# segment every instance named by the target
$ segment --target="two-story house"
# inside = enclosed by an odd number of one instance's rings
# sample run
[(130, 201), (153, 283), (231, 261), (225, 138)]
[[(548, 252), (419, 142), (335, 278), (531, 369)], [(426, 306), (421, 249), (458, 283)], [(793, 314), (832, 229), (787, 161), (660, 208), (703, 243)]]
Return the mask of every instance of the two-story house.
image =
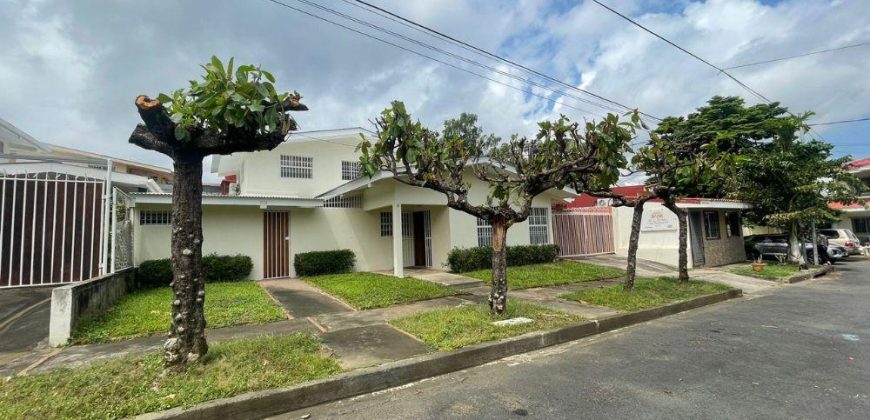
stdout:
[[(249, 255), (255, 263), (252, 278), (294, 277), (292, 258), (299, 253), (319, 250), (350, 249), (357, 255), (356, 271), (391, 270), (401, 277), (405, 266), (439, 268), (445, 267), (449, 249), (491, 244), (491, 228), (468, 214), (448, 208), (443, 194), (423, 188), (409, 186), (397, 181), (388, 173), (379, 173), (370, 178), (361, 176), (356, 148), (361, 135), (372, 136), (371, 132), (358, 128), (292, 133), (288, 140), (273, 150), (213, 157), (211, 170), (225, 179), (222, 194), (205, 194), (203, 198), (204, 253)], [(134, 193), (134, 260), (137, 264), (145, 260), (169, 257), (171, 195), (167, 193)], [(532, 214), (527, 221), (514, 225), (508, 232), (508, 245), (552, 243), (551, 205), (571, 196), (567, 192), (554, 189), (534, 198)], [(483, 202), (488, 190), (487, 185), (468, 172), (471, 202)]]
[[(845, 205), (838, 203), (832, 203), (831, 207), (841, 211), (841, 219), (837, 222), (832, 224), (832, 228), (851, 229), (861, 240), (862, 244), (870, 243), (870, 192), (865, 192), (860, 196), (861, 202), (855, 204)], [(847, 164), (848, 170), (860, 178), (870, 190), (870, 157), (854, 161)]]

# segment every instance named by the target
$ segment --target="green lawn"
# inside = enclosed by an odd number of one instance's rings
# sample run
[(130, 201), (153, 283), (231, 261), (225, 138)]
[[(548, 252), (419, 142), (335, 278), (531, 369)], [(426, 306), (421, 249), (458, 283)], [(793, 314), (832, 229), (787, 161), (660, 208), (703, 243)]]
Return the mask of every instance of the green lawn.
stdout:
[[(76, 344), (116, 341), (165, 332), (169, 329), (173, 296), (170, 287), (159, 288), (134, 292), (121, 299), (113, 308), (98, 316), (84, 320), (74, 331), (71, 343)], [(243, 324), (272, 322), (285, 319), (285, 314), (259, 285), (252, 281), (206, 283), (205, 315), (209, 329)]]
[[(519, 335), (532, 331), (550, 329), (580, 322), (582, 317), (515, 300), (509, 300), (507, 312), (503, 317), (495, 317), (490, 314), (488, 305), (472, 305), (432, 310), (392, 321), (391, 324), (417, 337), (429, 345), (440, 350), (450, 350), (473, 344)], [(526, 317), (535, 321), (531, 323), (513, 326), (495, 326), (491, 322), (514, 317)]]
[(402, 278), (374, 273), (356, 272), (351, 273), (306, 277), (306, 282), (335, 296), (357, 309), (367, 309), (385, 307), (401, 304), (459, 294), (457, 290), (444, 286), (414, 278)]
[(64, 368), (45, 373), (16, 377), (7, 382), (0, 380), (0, 419), (32, 418), (47, 419), (73, 419), (120, 418), (180, 406), (188, 407), (201, 402), (269, 388), (284, 387), (337, 374), (342, 370), (335, 359), (320, 355), (320, 341), (308, 334), (293, 335), (240, 340), (213, 345), (201, 364), (190, 368), (181, 373), (161, 375), (163, 369), (161, 355), (156, 353), (143, 357), (120, 359), (78, 368)]
[(662, 277), (653, 279), (639, 279), (635, 284), (634, 289), (630, 292), (623, 291), (622, 285), (618, 285), (602, 288), (583, 290), (562, 295), (561, 297), (568, 300), (581, 301), (627, 311), (631, 311), (654, 307), (709, 294), (730, 290), (728, 286), (700, 281), (691, 281), (683, 285), (675, 278)]
[(766, 263), (763, 272), (755, 272), (751, 266), (744, 266), (732, 268), (730, 271), (735, 274), (771, 280), (778, 280), (789, 277), (799, 272), (799, 265), (790, 264)]
[[(551, 286), (619, 277), (624, 275), (624, 270), (573, 261), (560, 261), (554, 263), (540, 264), (512, 267), (507, 267), (508, 289), (521, 289)], [(489, 284), (492, 276), (491, 268), (463, 273), (463, 275), (481, 280)]]

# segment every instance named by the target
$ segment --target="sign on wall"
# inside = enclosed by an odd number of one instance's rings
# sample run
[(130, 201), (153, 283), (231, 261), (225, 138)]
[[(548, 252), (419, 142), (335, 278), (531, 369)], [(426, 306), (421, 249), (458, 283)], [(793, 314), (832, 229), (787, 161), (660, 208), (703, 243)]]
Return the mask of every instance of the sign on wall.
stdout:
[(678, 219), (674, 213), (664, 208), (645, 209), (642, 217), (641, 228), (642, 231), (661, 231), (678, 230)]

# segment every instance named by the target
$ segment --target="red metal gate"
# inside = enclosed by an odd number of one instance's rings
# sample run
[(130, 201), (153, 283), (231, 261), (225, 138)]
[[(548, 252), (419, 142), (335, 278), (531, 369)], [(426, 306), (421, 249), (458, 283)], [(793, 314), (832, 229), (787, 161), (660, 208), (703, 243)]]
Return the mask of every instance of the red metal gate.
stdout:
[(554, 243), (558, 245), (561, 257), (605, 254), (614, 252), (613, 224), (611, 207), (591, 207), (589, 208), (581, 208), (564, 211), (553, 211), (552, 215), (553, 223)]

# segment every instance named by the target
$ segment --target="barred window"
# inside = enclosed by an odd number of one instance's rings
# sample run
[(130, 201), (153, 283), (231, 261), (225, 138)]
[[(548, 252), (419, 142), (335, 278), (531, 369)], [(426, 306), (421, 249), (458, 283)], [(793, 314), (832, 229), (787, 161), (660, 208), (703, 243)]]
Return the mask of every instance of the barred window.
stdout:
[(328, 208), (362, 208), (362, 195), (354, 195), (348, 196), (340, 195), (324, 201), (323, 203), (323, 207)]
[(140, 225), (170, 225), (172, 220), (171, 211), (167, 210), (143, 210), (139, 212), (140, 220)]
[(477, 218), (477, 232), (478, 246), (492, 246), (492, 227), (490, 223), (483, 219)]
[(380, 212), (380, 237), (387, 237), (392, 236), (392, 214), (389, 212)]
[(353, 180), (359, 177), (361, 172), (361, 166), (359, 162), (355, 161), (341, 161), (341, 172), (342, 180)]
[(280, 176), (283, 178), (303, 178), (312, 179), (313, 158), (304, 156), (280, 155)]
[(704, 211), (703, 216), (705, 231), (705, 238), (709, 240), (716, 240), (720, 239), (720, 233), (719, 216), (718, 212), (714, 211)]
[(547, 208), (543, 207), (532, 207), (529, 218), (530, 240), (530, 244), (537, 245), (545, 244), (549, 243)]

